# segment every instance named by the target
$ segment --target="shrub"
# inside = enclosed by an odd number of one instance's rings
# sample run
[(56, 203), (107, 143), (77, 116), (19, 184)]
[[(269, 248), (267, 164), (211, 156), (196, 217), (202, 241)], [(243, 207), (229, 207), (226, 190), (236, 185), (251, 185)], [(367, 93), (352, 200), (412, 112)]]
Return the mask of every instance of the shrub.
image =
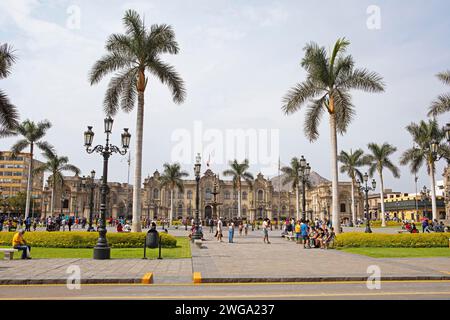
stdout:
[[(96, 245), (98, 237), (98, 232), (27, 232), (25, 235), (25, 240), (33, 247), (62, 248), (92, 248)], [(107, 233), (108, 244), (113, 248), (136, 248), (143, 247), (146, 233)], [(176, 238), (170, 234), (160, 233), (162, 245), (163, 248), (175, 248), (177, 243)], [(0, 246), (11, 246), (14, 233), (12, 232), (0, 232)]]
[(347, 248), (352, 247), (387, 247), (385, 248), (394, 247), (416, 248), (439, 247), (448, 247), (449, 243), (450, 233), (445, 233), (409, 234), (386, 234), (374, 233), (370, 234), (364, 233), (344, 233), (336, 236), (335, 245), (337, 247), (343, 247)]
[[(386, 226), (389, 227), (398, 227), (402, 226), (402, 222), (395, 221), (389, 220), (390, 221), (386, 221)], [(382, 220), (374, 220), (376, 221), (371, 221), (370, 224), (373, 227), (381, 227), (382, 222), (380, 221)]]

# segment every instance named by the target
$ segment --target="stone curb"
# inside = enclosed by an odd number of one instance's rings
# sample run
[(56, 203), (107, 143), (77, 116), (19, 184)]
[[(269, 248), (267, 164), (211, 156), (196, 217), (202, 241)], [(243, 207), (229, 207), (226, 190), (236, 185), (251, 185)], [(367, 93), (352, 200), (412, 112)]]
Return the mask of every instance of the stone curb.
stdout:
[[(245, 277), (227, 278), (207, 278), (202, 277), (201, 283), (207, 283), (211, 284), (216, 283), (281, 283), (296, 282), (313, 283), (336, 282), (356, 282), (367, 281), (367, 276), (335, 276), (331, 277), (298, 277), (262, 278)], [(0, 279), (0, 285), (64, 285), (67, 283), (67, 279)], [(390, 276), (382, 277), (380, 281), (450, 281), (450, 276), (444, 275), (438, 275), (436, 276)], [(142, 284), (142, 278), (100, 279), (90, 278), (92, 279), (84, 279), (81, 281), (81, 285), (86, 284)], [(186, 282), (186, 284), (191, 284), (191, 282)]]
[[(0, 279), (0, 286), (3, 285), (43, 285), (45, 284), (50, 285), (54, 284), (56, 285), (67, 284), (67, 279)], [(127, 279), (123, 278), (119, 279), (109, 278), (96, 279), (95, 277), (90, 279), (81, 279), (81, 285), (86, 284), (142, 284), (142, 278), (133, 278)]]
[[(271, 282), (276, 283), (299, 282), (309, 282), (313, 283), (326, 282), (350, 282), (355, 281), (359, 282), (368, 280), (368, 276), (336, 276), (334, 277), (300, 277), (264, 278), (263, 277), (259, 278), (242, 277), (232, 278), (212, 278), (204, 277), (201, 279), (202, 283), (269, 283)], [(428, 281), (432, 280), (437, 281), (441, 281), (445, 280), (450, 281), (450, 276), (442, 275), (438, 275), (434, 276), (389, 276), (381, 277), (381, 281)]]

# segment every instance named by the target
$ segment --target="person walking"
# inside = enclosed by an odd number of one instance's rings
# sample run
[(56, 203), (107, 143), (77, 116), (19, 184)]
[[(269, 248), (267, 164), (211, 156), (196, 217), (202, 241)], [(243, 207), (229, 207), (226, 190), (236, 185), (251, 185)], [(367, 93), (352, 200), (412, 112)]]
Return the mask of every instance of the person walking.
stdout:
[(245, 221), (244, 226), (244, 235), (247, 236), (248, 234), (249, 225), (248, 221)]
[(214, 220), (210, 219), (209, 220), (210, 233), (213, 233), (214, 231)]
[(269, 219), (267, 218), (265, 218), (262, 224), (262, 228), (264, 237), (263, 240), (265, 244), (267, 240), (267, 244), (270, 244), (268, 232), (269, 224)]
[(217, 223), (216, 234), (217, 232), (217, 238), (218, 242), (222, 242), (222, 238), (223, 236), (222, 232), (223, 226), (222, 218), (220, 217)]
[(228, 229), (229, 243), (233, 243), (234, 233), (234, 224), (232, 220), (228, 225)]
[(301, 235), (303, 240), (304, 248), (310, 248), (308, 238), (308, 232), (309, 227), (307, 223), (305, 223), (302, 219), (300, 227), (301, 231)]

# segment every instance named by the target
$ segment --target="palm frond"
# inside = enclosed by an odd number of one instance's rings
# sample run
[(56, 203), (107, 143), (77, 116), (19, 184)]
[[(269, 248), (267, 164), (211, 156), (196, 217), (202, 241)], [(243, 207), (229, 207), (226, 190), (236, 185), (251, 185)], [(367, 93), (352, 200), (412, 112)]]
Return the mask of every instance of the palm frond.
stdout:
[(450, 70), (444, 72), (442, 72), (438, 74), (437, 75), (438, 79), (442, 81), (444, 84), (449, 85), (450, 85)]
[(335, 112), (336, 118), (336, 128), (339, 134), (343, 134), (346, 132), (349, 125), (354, 117), (355, 113), (354, 107), (351, 101), (351, 97), (349, 93), (341, 90), (334, 90), (333, 92)]
[(5, 93), (0, 89), (0, 129), (2, 129), (6, 132), (11, 132), (17, 127), (18, 123), (19, 115), (17, 109), (14, 105), (10, 103), (9, 99)]
[[(137, 68), (132, 68), (118, 73), (118, 75), (112, 78), (109, 83), (108, 88), (106, 92), (103, 104), (104, 110), (106, 114), (110, 116), (114, 116), (118, 111), (120, 106), (123, 110), (128, 112), (133, 109), (136, 95), (136, 88), (135, 86), (137, 74)], [(122, 100), (119, 99), (122, 97)]]
[(91, 85), (93, 85), (101, 81), (101, 79), (109, 73), (114, 72), (120, 69), (125, 68), (131, 68), (133, 65), (133, 60), (129, 57), (124, 54), (115, 52), (104, 56), (95, 63), (90, 72), (89, 77), (89, 81)]
[(171, 25), (164, 24), (156, 25), (156, 24), (151, 26), (150, 32), (146, 44), (147, 48), (154, 52), (161, 53), (177, 54), (179, 52), (179, 48), (178, 44), (175, 40), (175, 33)]
[(12, 151), (13, 155), (17, 155), (21, 153), (30, 145), (29, 141), (25, 139), (22, 139), (18, 141), (11, 147), (11, 153)]
[(429, 109), (428, 115), (429, 117), (431, 116), (435, 117), (444, 113), (449, 112), (450, 112), (450, 94), (443, 94), (438, 96), (436, 100), (432, 102), (432, 104)]
[(14, 64), (17, 59), (16, 55), (14, 53), (14, 49), (9, 45), (5, 43), (1, 45), (0, 46), (0, 79), (5, 78), (10, 74), (12, 65)]
[(315, 98), (321, 91), (312, 81), (306, 80), (305, 82), (297, 84), (294, 88), (290, 89), (284, 97), (283, 102), (282, 110), (286, 115), (291, 114), (299, 110), (302, 106), (305, 103), (309, 100)]
[(343, 79), (341, 83), (337, 84), (337, 86), (343, 88), (347, 90), (351, 89), (355, 89), (362, 90), (368, 92), (384, 92), (385, 85), (381, 76), (375, 72), (371, 72), (366, 69), (356, 69), (350, 73)]
[(153, 74), (164, 84), (168, 86), (172, 93), (173, 101), (176, 103), (181, 103), (185, 100), (186, 92), (183, 81), (177, 72), (176, 72), (174, 67), (158, 59), (154, 59), (148, 64), (149, 71)]
[(309, 140), (310, 142), (315, 141), (319, 137), (319, 133), (318, 129), (320, 124), (321, 119), (326, 107), (324, 105), (326, 99), (326, 95), (320, 99), (313, 101), (313, 103), (309, 105), (305, 116), (304, 127), (304, 131), (305, 135)]

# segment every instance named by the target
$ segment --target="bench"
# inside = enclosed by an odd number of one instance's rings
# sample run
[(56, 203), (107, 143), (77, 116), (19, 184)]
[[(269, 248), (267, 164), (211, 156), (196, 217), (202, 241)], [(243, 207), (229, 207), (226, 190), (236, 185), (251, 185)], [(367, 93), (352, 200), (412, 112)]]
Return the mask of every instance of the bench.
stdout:
[(14, 252), (15, 252), (19, 251), (16, 249), (0, 248), (0, 252), (3, 252), (4, 254), (4, 259), (7, 260), (13, 260)]
[(203, 241), (201, 240), (194, 240), (194, 244), (199, 248), (201, 249), (202, 247)]

